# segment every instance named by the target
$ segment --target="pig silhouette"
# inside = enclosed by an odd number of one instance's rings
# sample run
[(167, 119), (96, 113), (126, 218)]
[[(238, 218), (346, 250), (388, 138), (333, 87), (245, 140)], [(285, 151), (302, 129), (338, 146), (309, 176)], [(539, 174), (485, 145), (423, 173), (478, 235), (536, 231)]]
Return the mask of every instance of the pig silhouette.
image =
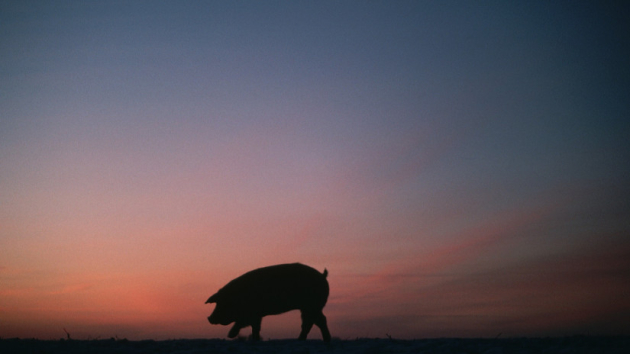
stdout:
[(300, 310), (302, 322), (299, 340), (305, 340), (314, 323), (320, 328), (324, 342), (329, 342), (331, 337), (327, 325), (327, 321), (322, 311), (327, 301), (329, 293), (329, 286), (326, 278), (328, 274), (327, 269), (322, 273), (308, 266), (299, 263), (274, 265), (253, 270), (231, 281), (208, 299), (206, 303), (216, 303), (216, 307), (207, 320), (212, 324), (226, 325), (235, 322), (228, 334), (229, 339), (236, 337), (241, 329), (248, 326), (252, 326), (252, 340), (259, 340), (262, 317), (279, 314), (292, 310)]

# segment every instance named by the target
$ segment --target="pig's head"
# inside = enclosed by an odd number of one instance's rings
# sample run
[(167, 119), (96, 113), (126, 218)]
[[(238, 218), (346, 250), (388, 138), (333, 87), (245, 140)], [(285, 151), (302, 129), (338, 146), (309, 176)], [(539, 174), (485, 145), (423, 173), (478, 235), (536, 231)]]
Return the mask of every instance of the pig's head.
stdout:
[(220, 296), (220, 293), (216, 293), (209, 298), (205, 303), (215, 303), (216, 306), (212, 314), (208, 317), (208, 321), (212, 324), (228, 325), (236, 320), (236, 309), (227, 301)]

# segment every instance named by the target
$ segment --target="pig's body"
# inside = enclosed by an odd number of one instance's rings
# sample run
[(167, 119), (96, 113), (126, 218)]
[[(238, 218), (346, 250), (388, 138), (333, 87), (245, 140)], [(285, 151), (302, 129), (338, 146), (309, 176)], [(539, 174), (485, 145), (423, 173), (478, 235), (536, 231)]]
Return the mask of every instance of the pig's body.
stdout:
[(260, 327), (263, 316), (279, 314), (293, 310), (300, 310), (302, 319), (302, 330), (298, 339), (305, 340), (314, 323), (320, 328), (324, 341), (330, 341), (330, 334), (327, 327), (326, 318), (322, 312), (329, 294), (326, 269), (323, 274), (310, 267), (297, 263), (271, 266), (257, 269), (249, 272), (231, 281), (208, 299), (205, 303), (216, 303), (215, 309), (208, 319), (210, 323), (226, 325), (235, 322), (227, 337), (233, 338), (237, 336), (241, 328), (252, 325), (252, 339), (260, 339)]

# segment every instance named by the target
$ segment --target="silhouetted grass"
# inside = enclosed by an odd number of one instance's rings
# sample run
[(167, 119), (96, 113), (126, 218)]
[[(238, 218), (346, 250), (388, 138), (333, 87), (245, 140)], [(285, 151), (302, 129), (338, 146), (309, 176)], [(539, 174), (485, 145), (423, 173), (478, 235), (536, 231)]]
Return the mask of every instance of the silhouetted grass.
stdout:
[(575, 336), (554, 338), (517, 338), (469, 339), (451, 338), (408, 340), (402, 340), (390, 338), (378, 339), (360, 338), (352, 340), (333, 339), (329, 344), (319, 340), (300, 341), (293, 339), (259, 341), (255, 342), (240, 340), (212, 339), (148, 340), (135, 341), (123, 339), (78, 340), (74, 339), (48, 340), (26, 339), (0, 339), (0, 353), (6, 354), (21, 353), (35, 353), (39, 354), (56, 353), (97, 353), (108, 354), (112, 353), (129, 354), (152, 353), (186, 353), (190, 354), (235, 353), (310, 353), (433, 353), (437, 354), (444, 353), (604, 353), (621, 354), (630, 352), (630, 337), (606, 337)]

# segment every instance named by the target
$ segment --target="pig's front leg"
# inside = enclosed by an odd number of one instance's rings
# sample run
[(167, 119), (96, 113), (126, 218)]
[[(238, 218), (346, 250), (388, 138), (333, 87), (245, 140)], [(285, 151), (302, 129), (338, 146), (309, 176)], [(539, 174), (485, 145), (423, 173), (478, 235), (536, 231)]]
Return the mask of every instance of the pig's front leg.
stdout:
[(230, 330), (228, 334), (228, 337), (231, 338), (235, 338), (239, 333), (241, 328), (245, 327), (246, 325), (239, 321), (236, 321), (233, 326)]
[(251, 326), (252, 326), (252, 340), (256, 341), (261, 339), (260, 337), (260, 333), (262, 317), (258, 317), (260, 318), (253, 319)]

